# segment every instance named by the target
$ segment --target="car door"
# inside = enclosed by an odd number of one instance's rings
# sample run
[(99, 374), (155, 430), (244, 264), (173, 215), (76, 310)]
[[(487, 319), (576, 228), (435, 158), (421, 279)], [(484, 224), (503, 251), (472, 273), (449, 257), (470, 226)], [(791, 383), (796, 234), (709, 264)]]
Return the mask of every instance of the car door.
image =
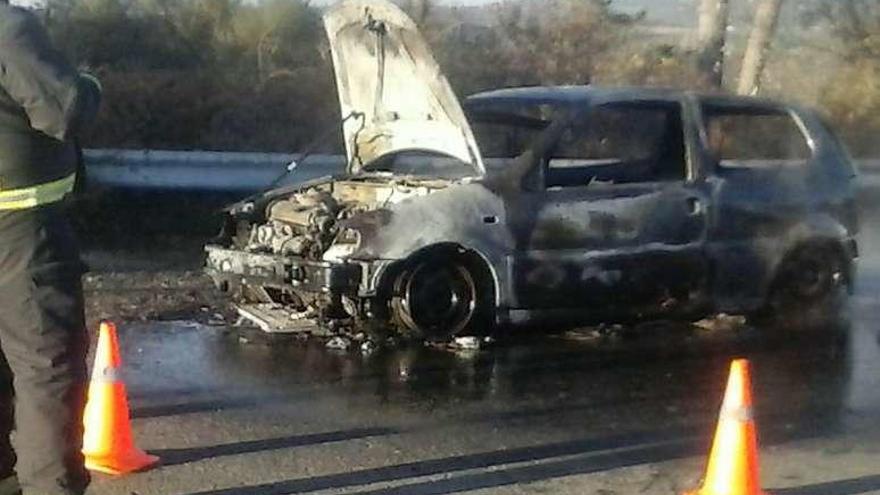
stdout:
[(522, 195), (514, 208), (519, 238), (511, 266), (518, 302), (527, 309), (586, 313), (597, 318), (626, 315), (643, 316), (680, 311), (697, 302), (706, 284), (707, 265), (703, 250), (707, 221), (707, 194), (694, 178), (689, 162), (680, 102), (654, 101), (601, 104), (572, 120), (543, 160), (543, 188)]

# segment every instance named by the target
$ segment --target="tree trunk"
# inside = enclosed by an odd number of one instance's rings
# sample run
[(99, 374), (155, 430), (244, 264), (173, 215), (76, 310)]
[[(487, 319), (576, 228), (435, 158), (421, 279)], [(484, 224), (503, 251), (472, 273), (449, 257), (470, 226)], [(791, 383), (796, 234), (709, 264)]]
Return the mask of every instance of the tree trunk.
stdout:
[(699, 9), (698, 40), (698, 68), (705, 85), (710, 87), (721, 88), (723, 83), (726, 36), (729, 18), (729, 0), (700, 0)]
[(753, 26), (743, 60), (738, 89), (738, 93), (744, 95), (756, 94), (760, 88), (760, 80), (766, 61), (768, 48), (775, 32), (783, 0), (759, 0), (755, 13)]

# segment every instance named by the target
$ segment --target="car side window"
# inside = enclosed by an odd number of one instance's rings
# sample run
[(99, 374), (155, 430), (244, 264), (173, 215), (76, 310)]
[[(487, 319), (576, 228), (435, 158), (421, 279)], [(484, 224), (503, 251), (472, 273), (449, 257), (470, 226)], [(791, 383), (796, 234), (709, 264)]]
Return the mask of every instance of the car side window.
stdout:
[(789, 113), (781, 110), (757, 108), (733, 108), (718, 106), (704, 105), (703, 111), (709, 150), (721, 168), (756, 169), (767, 169), (802, 166), (810, 159), (812, 152), (806, 138), (798, 124)]
[(547, 161), (546, 186), (550, 188), (587, 186), (592, 183), (605, 183), (618, 184), (683, 180), (686, 176), (685, 150), (680, 105), (676, 103), (662, 102), (640, 102), (598, 106), (592, 110), (586, 118), (575, 122), (565, 129)]

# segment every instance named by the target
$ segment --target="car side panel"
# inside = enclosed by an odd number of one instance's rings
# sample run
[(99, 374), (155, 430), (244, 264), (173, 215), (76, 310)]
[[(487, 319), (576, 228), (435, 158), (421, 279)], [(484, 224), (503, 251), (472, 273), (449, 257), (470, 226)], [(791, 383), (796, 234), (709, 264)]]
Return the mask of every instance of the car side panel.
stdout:
[(752, 311), (764, 303), (778, 266), (787, 253), (803, 243), (829, 241), (848, 247), (857, 232), (854, 201), (853, 173), (844, 166), (846, 158), (833, 148), (814, 120), (795, 112), (813, 149), (813, 157), (800, 167), (768, 167), (764, 169), (722, 169), (715, 164), (707, 165), (713, 174), (709, 179), (713, 205), (707, 249), (714, 266), (713, 296), (717, 310), (728, 312)]

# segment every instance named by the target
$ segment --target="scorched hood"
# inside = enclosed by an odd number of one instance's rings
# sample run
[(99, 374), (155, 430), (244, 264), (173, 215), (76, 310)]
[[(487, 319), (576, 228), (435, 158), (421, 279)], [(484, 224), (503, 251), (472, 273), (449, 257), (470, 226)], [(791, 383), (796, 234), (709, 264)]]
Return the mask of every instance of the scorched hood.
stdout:
[(483, 175), (484, 169), (473, 134), (458, 100), (438, 66), (427, 44), (410, 18), (396, 6), (384, 0), (351, 0), (341, 2), (323, 17), (331, 48), (343, 120), (343, 130), (350, 172), (356, 173), (366, 168), (376, 159), (402, 151), (425, 151), (451, 156), (473, 167), (475, 175)]

